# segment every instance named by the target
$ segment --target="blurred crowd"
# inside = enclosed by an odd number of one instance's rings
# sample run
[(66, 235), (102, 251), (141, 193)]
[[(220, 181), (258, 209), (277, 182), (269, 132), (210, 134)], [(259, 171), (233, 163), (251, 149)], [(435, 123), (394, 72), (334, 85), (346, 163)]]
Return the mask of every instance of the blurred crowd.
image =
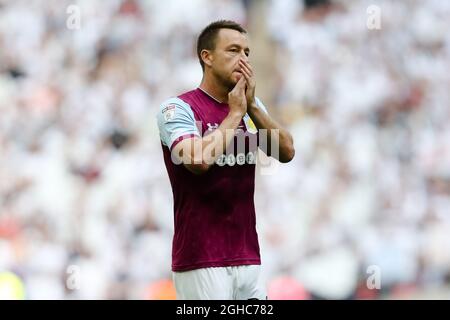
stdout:
[[(99, 0), (0, 1), (0, 296), (9, 294), (30, 299), (153, 299), (174, 297), (170, 271), (173, 228), (172, 194), (163, 161), (155, 115), (161, 102), (199, 85), (202, 73), (195, 51), (196, 36), (211, 20), (230, 18), (247, 26), (255, 3), (263, 4), (265, 14), (258, 22), (267, 34), (266, 44), (258, 44), (274, 67), (273, 85), (264, 102), (270, 113), (293, 133), (297, 155), (291, 163), (279, 166), (274, 174), (257, 175), (255, 201), (265, 281), (271, 298), (389, 298), (416, 297), (430, 290), (440, 298), (450, 298), (450, 179), (450, 47), (450, 2), (437, 0), (421, 1), (266, 0), (262, 1), (212, 0), (177, 1), (113, 0), (106, 3)], [(367, 28), (367, 19), (379, 9), (380, 29)], [(372, 291), (369, 284), (381, 284)], [(79, 27), (74, 22), (80, 12)], [(249, 29), (251, 36), (260, 31)]]

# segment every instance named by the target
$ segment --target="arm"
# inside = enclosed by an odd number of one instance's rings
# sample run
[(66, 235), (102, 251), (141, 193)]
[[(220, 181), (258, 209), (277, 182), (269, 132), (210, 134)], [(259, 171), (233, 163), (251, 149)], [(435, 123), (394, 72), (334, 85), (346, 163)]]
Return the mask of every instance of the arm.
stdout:
[(292, 160), (295, 154), (295, 150), (293, 144), (293, 140), (292, 136), (286, 129), (282, 128), (280, 124), (272, 118), (265, 112), (254, 103), (248, 107), (248, 114), (252, 119), (258, 129), (267, 129), (267, 144), (261, 148), (268, 156), (272, 156), (271, 144), (272, 139), (274, 139), (275, 145), (279, 146), (278, 158), (276, 159), (283, 163), (286, 163)]
[[(286, 163), (292, 160), (295, 154), (292, 135), (258, 106), (255, 97), (255, 82), (252, 69), (249, 63), (245, 60), (240, 59), (240, 66), (247, 83), (246, 97), (248, 106), (247, 111), (253, 121), (258, 129), (267, 129), (267, 145), (260, 148), (269, 156), (275, 157), (282, 163)], [(279, 145), (278, 157), (276, 157), (276, 152), (272, 152), (271, 147), (272, 139), (274, 139), (275, 145)]]
[(195, 174), (202, 174), (208, 171), (210, 167), (214, 164), (218, 157), (223, 154), (229, 144), (235, 135), (235, 131), (239, 125), (242, 118), (246, 112), (247, 106), (245, 94), (245, 81), (243, 76), (238, 82), (233, 90), (229, 94), (229, 104), (230, 110), (227, 116), (222, 122), (217, 129), (210, 134), (200, 137), (196, 137), (183, 140), (174, 147), (172, 151), (172, 157), (177, 163), (181, 163), (190, 171)]
[(183, 140), (174, 147), (172, 151), (172, 157), (176, 158), (178, 163), (182, 163), (188, 170), (195, 174), (202, 174), (208, 171), (210, 167), (214, 164), (217, 158), (224, 152), (231, 141), (234, 138), (235, 130), (238, 126), (242, 118), (241, 114), (231, 111), (222, 122), (219, 127), (210, 134), (203, 137), (195, 137)]

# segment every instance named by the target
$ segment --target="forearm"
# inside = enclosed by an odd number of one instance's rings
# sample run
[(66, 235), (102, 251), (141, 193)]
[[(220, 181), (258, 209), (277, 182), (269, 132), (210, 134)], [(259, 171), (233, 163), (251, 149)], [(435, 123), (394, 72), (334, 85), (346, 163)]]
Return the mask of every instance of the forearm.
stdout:
[(225, 152), (227, 147), (230, 143), (234, 137), (237, 129), (241, 121), (243, 116), (241, 114), (234, 112), (230, 112), (227, 116), (222, 122), (216, 130), (209, 134), (204, 136), (201, 140), (201, 151), (202, 162), (207, 164), (210, 166), (215, 162), (217, 158)]
[[(293, 144), (293, 139), (291, 134), (265, 112), (254, 104), (247, 109), (248, 113), (258, 130), (266, 130), (267, 134), (267, 142), (262, 149), (268, 156), (273, 156), (282, 162), (289, 162), (294, 156), (295, 152)], [(278, 156), (275, 150), (271, 150), (272, 142), (274, 146), (278, 146)]]

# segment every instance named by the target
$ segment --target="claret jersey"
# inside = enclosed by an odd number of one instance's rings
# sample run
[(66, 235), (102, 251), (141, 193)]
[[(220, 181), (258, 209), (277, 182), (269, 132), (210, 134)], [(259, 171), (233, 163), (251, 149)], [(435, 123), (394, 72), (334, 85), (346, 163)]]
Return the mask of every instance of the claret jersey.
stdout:
[[(209, 267), (223, 267), (241, 265), (254, 265), (261, 264), (256, 224), (254, 201), (255, 166), (258, 143), (257, 129), (247, 114), (242, 119), (234, 139), (234, 147), (227, 150), (205, 174), (196, 175), (187, 170), (182, 164), (175, 164), (171, 157), (171, 151), (179, 141), (197, 136), (203, 136), (215, 130), (229, 113), (229, 106), (225, 103), (220, 103), (198, 87), (175, 98), (170, 98), (161, 105), (157, 115), (157, 119), (165, 164), (172, 188), (174, 203), (174, 234), (172, 246), (172, 271), (184, 271)], [(267, 112), (261, 101), (256, 99), (258, 107)]]

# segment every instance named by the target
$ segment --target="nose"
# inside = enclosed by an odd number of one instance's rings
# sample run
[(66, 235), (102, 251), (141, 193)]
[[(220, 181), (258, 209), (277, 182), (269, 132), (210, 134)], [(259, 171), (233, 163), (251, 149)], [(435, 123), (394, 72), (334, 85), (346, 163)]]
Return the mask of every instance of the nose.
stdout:
[(240, 59), (241, 59), (246, 62), (249, 62), (248, 56), (244, 53), (246, 52), (242, 52), (241, 55)]

